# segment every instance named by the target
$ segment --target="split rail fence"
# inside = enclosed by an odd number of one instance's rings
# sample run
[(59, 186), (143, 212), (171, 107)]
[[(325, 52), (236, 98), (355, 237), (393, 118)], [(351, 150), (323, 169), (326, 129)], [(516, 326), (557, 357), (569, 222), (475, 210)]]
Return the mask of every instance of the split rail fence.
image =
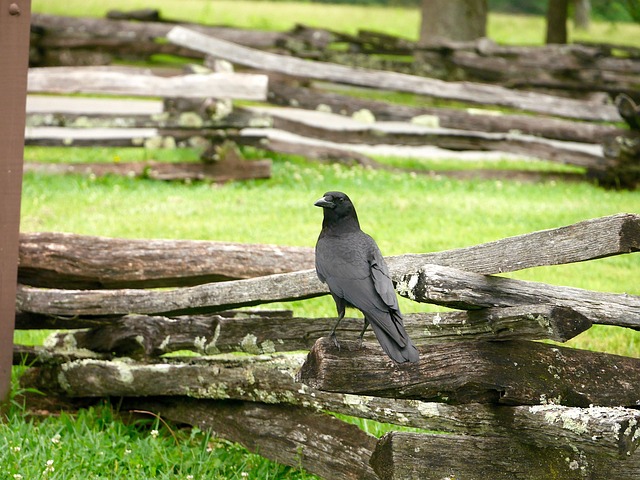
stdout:
[[(495, 274), (546, 265), (561, 265), (640, 251), (640, 214), (619, 214), (460, 249), (387, 258), (398, 293), (413, 300), (451, 307), (450, 311), (406, 315), (406, 328), (422, 354), (418, 364), (398, 365), (389, 360), (371, 335), (360, 348), (355, 340), (362, 320), (346, 319), (339, 330), (342, 348), (338, 351), (326, 337), (334, 318), (296, 318), (291, 312), (237, 309), (328, 294), (314, 273), (312, 249), (165, 240), (141, 241), (49, 233), (21, 234), (16, 329), (57, 329), (41, 347), (14, 346), (14, 361), (31, 365), (22, 378), (24, 385), (66, 397), (122, 397), (125, 408), (150, 410), (174, 421), (209, 429), (266, 457), (330, 479), (547, 479), (637, 479), (640, 475), (640, 388), (640, 359), (576, 349), (535, 340), (567, 341), (596, 324), (640, 330), (640, 296), (605, 293), (505, 278)], [(393, 431), (379, 439), (327, 413), (331, 412), (419, 429), (415, 432)]]
[[(443, 148), (449, 158), (463, 151), (499, 152), (579, 166), (605, 185), (635, 187), (640, 175), (640, 118), (638, 85), (631, 81), (640, 70), (640, 58), (634, 49), (625, 49), (626, 58), (615, 57), (612, 47), (583, 46), (531, 48), (499, 47), (488, 42), (423, 47), (367, 31), (356, 37), (302, 27), (287, 33), (266, 33), (197, 25), (108, 19), (77, 19), (34, 14), (32, 65), (48, 66), (31, 70), (28, 89), (32, 94), (89, 92), (128, 95), (151, 94), (167, 98), (163, 105), (127, 101), (117, 110), (113, 101), (33, 98), (28, 113), (27, 145), (200, 146), (205, 160), (214, 163), (221, 155), (216, 151), (224, 141), (324, 160), (345, 161), (386, 169), (370, 155), (434, 157)], [(358, 99), (339, 92), (342, 87), (391, 90), (467, 104), (470, 109), (407, 107), (380, 101)], [(205, 66), (222, 71), (194, 68), (189, 75), (176, 75), (175, 70), (163, 69), (155, 72), (105, 65), (117, 60), (145, 59), (160, 53), (205, 60)], [(372, 58), (375, 53), (404, 55), (411, 49), (419, 72), (392, 65), (397, 71), (374, 69), (378, 61), (341, 64), (328, 46), (347, 43), (349, 51)], [(267, 101), (262, 107), (239, 107), (229, 104), (232, 98)], [(87, 171), (88, 166), (47, 166), (47, 171)], [(123, 166), (102, 166), (91, 172), (122, 171)], [(505, 175), (491, 169), (473, 175)], [(229, 72), (230, 64), (247, 72), (235, 74)], [(550, 59), (562, 67), (549, 72)], [(496, 115), (495, 107), (516, 112)], [(326, 54), (301, 53), (304, 48)], [(175, 100), (187, 96), (201, 101)], [(616, 105), (602, 96), (616, 97)], [(439, 72), (466, 72), (463, 76)], [(617, 126), (626, 120), (629, 128)]]

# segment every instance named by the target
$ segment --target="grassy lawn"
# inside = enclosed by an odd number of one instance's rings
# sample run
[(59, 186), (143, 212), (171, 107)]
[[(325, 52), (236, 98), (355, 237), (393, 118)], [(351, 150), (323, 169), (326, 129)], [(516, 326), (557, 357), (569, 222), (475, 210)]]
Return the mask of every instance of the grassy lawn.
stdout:
[[(197, 21), (209, 24), (282, 31), (290, 29), (298, 23), (355, 34), (360, 28), (383, 32), (413, 39), (417, 39), (419, 33), (420, 17), (418, 8), (370, 7), (309, 3), (230, 0), (163, 0), (152, 5), (159, 7), (164, 18)], [(545, 32), (544, 21), (541, 17), (518, 15), (491, 14), (488, 23), (488, 36), (498, 42), (508, 44), (542, 44)], [(150, 7), (148, 0), (116, 0), (108, 2), (93, 0), (71, 0), (65, 1), (33, 0), (33, 12), (75, 16), (104, 16), (107, 11), (114, 9), (130, 10)], [(593, 22), (590, 32), (573, 31), (570, 25), (570, 38), (576, 41), (586, 40), (640, 46), (640, 24)]]
[[(385, 255), (442, 250), (461, 247), (621, 212), (640, 212), (640, 192), (608, 191), (587, 183), (488, 181), (461, 181), (435, 176), (423, 176), (313, 163), (302, 158), (270, 155), (274, 162), (272, 179), (220, 185), (202, 183), (172, 183), (117, 177), (52, 176), (29, 173), (24, 176), (21, 231), (57, 231), (130, 238), (200, 239), (313, 246), (320, 230), (321, 212), (311, 204), (326, 190), (344, 190), (355, 202), (363, 229), (375, 237)], [(0, 425), (0, 478), (40, 478), (79, 479), (91, 478), (162, 479), (309, 479), (315, 477), (267, 461), (197, 429), (180, 429), (153, 418), (122, 419), (107, 402), (93, 409), (35, 419), (25, 415), (21, 405), (14, 405), (6, 422)], [(416, 9), (351, 7), (331, 5), (237, 1), (165, 0), (159, 3), (165, 17), (263, 29), (286, 30), (298, 22), (350, 32), (365, 28), (416, 38), (420, 19)], [(635, 254), (572, 265), (534, 269), (513, 273), (512, 277), (596, 290), (640, 295), (640, 255)], [(188, 150), (154, 151), (135, 149), (26, 148), (26, 161), (128, 161), (158, 159), (166, 161), (196, 159), (196, 153)], [(571, 346), (640, 357), (640, 333), (624, 329), (595, 327), (570, 342)], [(515, 44), (541, 44), (544, 29), (541, 18), (491, 15), (488, 34), (499, 42)], [(35, 12), (90, 16), (115, 8), (132, 9), (150, 6), (148, 1), (33, 1)], [(575, 38), (640, 46), (640, 26), (594, 23), (590, 34), (576, 33)], [(292, 309), (300, 316), (332, 316), (336, 312), (329, 296), (273, 306)], [(404, 162), (405, 166), (429, 169), (452, 168), (442, 160), (428, 163)], [(16, 332), (17, 342), (36, 343), (42, 341), (42, 333)], [(433, 309), (401, 299), (401, 308), (407, 312)], [(362, 422), (362, 426), (380, 435), (387, 427)], [(512, 167), (514, 163), (506, 158), (498, 168)]]

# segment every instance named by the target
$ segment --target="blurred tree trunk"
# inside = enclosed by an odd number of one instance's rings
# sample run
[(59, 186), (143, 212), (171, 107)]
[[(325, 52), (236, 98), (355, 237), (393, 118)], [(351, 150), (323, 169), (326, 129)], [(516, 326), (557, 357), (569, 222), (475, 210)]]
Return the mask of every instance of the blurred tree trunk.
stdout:
[(567, 43), (567, 25), (569, 0), (549, 0), (548, 3), (546, 18), (547, 27), (546, 36), (546, 44), (563, 44)]
[(487, 13), (488, 9), (487, 0), (423, 0), (421, 9), (422, 21), (420, 35), (420, 44), (427, 44), (437, 43), (443, 40), (468, 41), (486, 36)]
[(585, 30), (589, 30), (590, 24), (591, 4), (591, 0), (574, 0), (574, 22), (577, 29)]

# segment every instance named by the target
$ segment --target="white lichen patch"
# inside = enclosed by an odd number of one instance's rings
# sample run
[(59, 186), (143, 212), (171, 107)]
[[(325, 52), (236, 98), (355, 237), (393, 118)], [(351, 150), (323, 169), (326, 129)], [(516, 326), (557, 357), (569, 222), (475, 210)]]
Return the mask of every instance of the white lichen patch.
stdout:
[(611, 426), (614, 436), (614, 437), (617, 441), (620, 437), (621, 424), (616, 422)]
[(205, 353), (207, 339), (204, 336), (200, 337), (196, 336), (194, 340), (194, 347), (197, 352)]
[(163, 144), (163, 139), (161, 136), (158, 136), (154, 137), (148, 138), (143, 141), (144, 147), (144, 148), (149, 149), (158, 149), (162, 148)]
[(417, 274), (406, 275), (401, 281), (397, 282), (396, 288), (397, 292), (401, 295), (412, 300), (416, 300), (414, 290), (417, 285), (419, 281), (419, 275)]
[(471, 115), (484, 115), (497, 116), (501, 116), (503, 113), (500, 111), (496, 110), (492, 110), (475, 108), (467, 108), (466, 111)]
[(240, 345), (243, 352), (254, 354), (260, 354), (261, 352), (259, 347), (257, 344), (257, 338), (254, 334), (249, 333), (242, 339)]
[(417, 125), (432, 128), (439, 128), (440, 124), (439, 117), (434, 115), (428, 115), (420, 115), (412, 118), (410, 123)]
[(324, 104), (319, 104), (316, 108), (317, 111), (327, 113), (332, 113), (332, 109), (331, 106)]
[(253, 371), (251, 368), (248, 368), (245, 372), (245, 376), (246, 382), (250, 385), (252, 385), (256, 383), (256, 380), (254, 376)]
[(113, 361), (111, 362), (117, 373), (119, 381), (124, 384), (129, 384), (133, 383), (134, 379), (134, 375), (132, 371), (131, 366), (125, 362), (121, 361)]
[(160, 344), (158, 348), (162, 351), (166, 351), (167, 348), (171, 340), (171, 335), (167, 335)]
[(191, 391), (190, 395), (194, 397), (201, 398), (218, 399), (218, 400), (231, 398), (228, 392), (228, 388), (227, 384), (223, 382), (218, 382), (220, 383), (210, 384), (205, 387), (201, 387)]
[(440, 416), (440, 412), (439, 405), (436, 403), (418, 401), (417, 406), (418, 412), (424, 417), (431, 418)]
[(152, 115), (151, 118), (154, 122), (161, 124), (160, 126), (164, 126), (163, 125), (170, 117), (169, 113), (167, 112), (160, 112), (162, 113), (157, 113)]
[(162, 146), (162, 148), (169, 150), (175, 149), (177, 146), (175, 138), (172, 136), (165, 136), (167, 137), (163, 137)]
[(201, 128), (204, 122), (201, 116), (194, 112), (184, 112), (180, 114), (178, 121), (179, 125), (184, 128)]
[(277, 352), (276, 351), (274, 342), (270, 340), (265, 340), (267, 341), (262, 342), (260, 346), (263, 353), (268, 354)]
[(210, 147), (211, 143), (209, 140), (204, 137), (196, 135), (189, 138), (188, 143), (189, 146), (196, 149), (204, 150)]
[(224, 99), (216, 100), (215, 108), (215, 112), (211, 116), (212, 120), (222, 120), (233, 112), (233, 105), (231, 100)]
[(549, 318), (544, 316), (545, 315), (529, 315), (526, 317), (530, 320), (534, 321), (540, 325), (545, 330), (550, 333), (553, 333), (553, 328), (552, 326)]
[(357, 121), (364, 123), (371, 124), (375, 123), (376, 119), (374, 115), (370, 110), (366, 109), (362, 109), (357, 111), (352, 114), (352, 118)]
[(253, 117), (248, 121), (249, 125), (247, 125), (251, 128), (271, 128), (273, 125), (273, 119), (268, 117)]

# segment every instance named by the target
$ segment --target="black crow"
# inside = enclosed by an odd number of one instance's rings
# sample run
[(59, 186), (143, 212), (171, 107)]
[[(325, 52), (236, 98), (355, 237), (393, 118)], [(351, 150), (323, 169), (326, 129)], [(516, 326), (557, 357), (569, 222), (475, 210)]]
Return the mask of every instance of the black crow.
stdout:
[(339, 349), (339, 344), (336, 337), (336, 328), (344, 316), (346, 307), (355, 307), (364, 314), (364, 326), (359, 338), (361, 342), (368, 325), (370, 324), (380, 344), (389, 357), (398, 363), (417, 362), (420, 356), (405, 330), (394, 287), (385, 261), (374, 239), (361, 230), (355, 209), (349, 197), (341, 192), (328, 192), (313, 205), (323, 208), (324, 216), (321, 231), (315, 249), (315, 259), (317, 275), (322, 282), (326, 283), (335, 302), (339, 317), (330, 334)]

